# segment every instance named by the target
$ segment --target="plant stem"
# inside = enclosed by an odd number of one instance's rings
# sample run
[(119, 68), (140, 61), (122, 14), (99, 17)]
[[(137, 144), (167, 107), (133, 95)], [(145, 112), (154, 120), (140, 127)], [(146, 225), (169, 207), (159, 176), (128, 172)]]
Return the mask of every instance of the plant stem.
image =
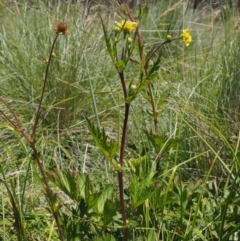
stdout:
[(157, 134), (158, 132), (158, 126), (157, 115), (157, 111), (155, 105), (154, 99), (152, 91), (151, 84), (148, 84), (148, 90), (150, 98), (150, 100), (151, 104), (153, 113), (154, 129), (154, 134)]
[(42, 106), (44, 94), (45, 93), (46, 85), (48, 77), (50, 62), (51, 64), (52, 55), (54, 48), (56, 42), (59, 35), (58, 33), (57, 33), (54, 39), (50, 52), (46, 68), (44, 81), (41, 93), (41, 95), (39, 103), (35, 117), (35, 119), (34, 123), (32, 127), (32, 138), (26, 138), (25, 134), (23, 130), (19, 131), (23, 134), (30, 144), (32, 151), (33, 149), (33, 154), (34, 158), (36, 161), (42, 177), (43, 178), (43, 182), (45, 186), (46, 192), (46, 194), (49, 199), (52, 212), (58, 229), (59, 237), (61, 241), (64, 241), (64, 238), (62, 228), (61, 228), (57, 212), (55, 211), (53, 206), (51, 202), (52, 192), (47, 179), (42, 163), (42, 161), (40, 158), (35, 145), (35, 136), (37, 129), (38, 124)]
[[(42, 160), (40, 158), (38, 153), (34, 142), (32, 141), (30, 144), (33, 151), (34, 158), (36, 161), (39, 169), (42, 176), (46, 191), (47, 198), (48, 196), (51, 202), (51, 200), (52, 192), (47, 179), (42, 163)], [(60, 241), (64, 241), (63, 231), (62, 230), (59, 220), (57, 212), (53, 209), (52, 204), (52, 203), (50, 204), (53, 215), (58, 229)]]
[[(143, 50), (143, 45), (141, 35), (139, 30), (137, 27), (136, 32), (138, 43), (138, 47), (140, 51), (140, 56), (141, 60), (144, 70), (145, 75), (148, 76), (149, 72), (148, 71), (148, 63), (150, 59), (153, 55), (159, 48), (155, 49), (155, 51), (153, 51), (150, 57), (146, 61), (146, 55)], [(150, 98), (151, 105), (153, 114), (154, 126), (154, 134), (157, 134), (158, 130), (158, 124), (157, 117), (158, 115), (157, 110), (155, 105), (154, 96), (153, 96), (151, 84), (148, 84), (148, 90)], [(127, 0), (124, 0), (125, 5), (126, 9), (126, 13), (130, 20), (133, 21), (134, 21), (134, 19), (129, 9), (128, 2)], [(140, 8), (142, 5), (142, 0), (140, 3)], [(162, 43), (161, 47), (163, 45)]]
[(48, 201), (54, 218), (56, 223), (59, 235), (60, 241), (64, 241), (64, 237), (62, 229), (60, 223), (57, 211), (55, 209), (53, 201), (53, 195), (54, 195), (49, 185), (49, 183), (42, 164), (42, 160), (41, 160), (36, 147), (35, 142), (35, 135), (36, 133), (42, 106), (44, 94), (45, 92), (46, 86), (49, 70), (50, 63), (52, 58), (52, 55), (56, 41), (59, 35), (59, 33), (57, 33), (52, 45), (49, 56), (46, 68), (44, 81), (41, 93), (39, 104), (36, 112), (35, 119), (34, 123), (32, 127), (32, 131), (31, 136), (26, 133), (24, 129), (23, 129), (20, 121), (15, 113), (5, 100), (1, 97), (0, 96), (0, 101), (5, 105), (10, 112), (14, 118), (16, 122), (16, 125), (1, 109), (0, 111), (0, 115), (13, 126), (13, 128), (19, 132), (26, 140), (30, 145), (31, 148), (33, 152), (33, 157), (37, 164), (41, 174), (45, 188), (46, 193), (45, 193), (47, 200)]
[(32, 137), (35, 142), (35, 136), (39, 119), (41, 111), (41, 108), (45, 91), (46, 87), (47, 80), (48, 76), (50, 63), (52, 58), (52, 55), (56, 41), (59, 35), (60, 34), (56, 34), (56, 36), (53, 42), (50, 52), (46, 68), (45, 74), (44, 81), (41, 93), (41, 95), (39, 103), (35, 117), (35, 119), (34, 123), (32, 127)]
[[(123, 226), (126, 226), (127, 222), (126, 212), (125, 209), (124, 199), (123, 182), (123, 173), (122, 171), (118, 171), (118, 180), (119, 184), (120, 200), (121, 210), (122, 216)], [(125, 227), (124, 232), (123, 241), (127, 241), (128, 239), (128, 229), (126, 228)]]
[[(119, 164), (121, 167), (122, 169), (123, 165), (124, 155), (125, 149), (125, 145), (127, 129), (128, 120), (129, 114), (130, 104), (125, 102), (125, 111), (123, 128), (121, 140), (120, 153)], [(123, 178), (123, 171), (121, 170), (119, 171), (118, 172), (119, 191), (120, 197), (120, 201), (122, 217), (123, 225), (126, 226), (127, 222), (126, 212), (125, 208), (124, 197)], [(120, 77), (124, 95), (125, 100), (127, 97), (127, 93), (126, 84), (124, 79), (124, 75), (122, 71), (120, 72), (119, 73), (119, 77)], [(128, 230), (126, 227), (124, 230), (124, 235), (123, 240), (126, 241), (128, 240)]]

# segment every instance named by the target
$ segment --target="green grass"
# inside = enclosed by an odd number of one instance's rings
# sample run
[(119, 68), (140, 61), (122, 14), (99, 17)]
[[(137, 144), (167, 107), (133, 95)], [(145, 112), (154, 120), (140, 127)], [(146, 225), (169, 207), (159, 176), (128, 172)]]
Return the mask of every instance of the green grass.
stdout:
[[(239, 240), (239, 197), (238, 186), (240, 166), (239, 157), (239, 71), (238, 64), (240, 40), (237, 27), (237, 13), (232, 9), (221, 10), (218, 14), (207, 10), (201, 16), (198, 11), (192, 12), (191, 4), (173, 1), (161, 1), (154, 7), (150, 4), (140, 23), (140, 31), (146, 52), (158, 43), (165, 41), (167, 34), (178, 37), (184, 28), (189, 28), (193, 37), (192, 43), (187, 47), (180, 41), (173, 41), (161, 49), (160, 67), (151, 77), (152, 92), (158, 113), (158, 135), (151, 134), (154, 129), (151, 105), (146, 86), (131, 103), (123, 167), (119, 167), (119, 154), (124, 116), (124, 100), (120, 79), (108, 52), (99, 15), (101, 15), (106, 28), (110, 33), (115, 21), (119, 21), (125, 15), (115, 6), (93, 5), (87, 18), (83, 18), (84, 6), (80, 3), (51, 5), (32, 1), (31, 5), (17, 1), (18, 5), (4, 1), (0, 4), (0, 95), (9, 104), (20, 120), (26, 133), (30, 135), (40, 97), (48, 57), (52, 42), (55, 36), (54, 27), (57, 22), (64, 21), (68, 24), (67, 36), (59, 36), (54, 51), (56, 57), (52, 59), (35, 143), (53, 194), (47, 193), (31, 147), (21, 134), (1, 117), (0, 122), (0, 228), (0, 240), (60, 240), (53, 213), (54, 209), (58, 215), (65, 240), (125, 240), (119, 196), (118, 176), (122, 171), (124, 183), (124, 201), (126, 209), (128, 240), (222, 240)], [(138, 84), (142, 67), (130, 61), (124, 70), (126, 85)], [(16, 124), (12, 114), (1, 100), (0, 111)], [(139, 10), (133, 9), (133, 17), (137, 16)], [(150, 62), (150, 66), (157, 60), (157, 54)], [(140, 58), (135, 50), (133, 58)], [(90, 126), (86, 118), (95, 126)], [(104, 140), (105, 132), (108, 138)]]

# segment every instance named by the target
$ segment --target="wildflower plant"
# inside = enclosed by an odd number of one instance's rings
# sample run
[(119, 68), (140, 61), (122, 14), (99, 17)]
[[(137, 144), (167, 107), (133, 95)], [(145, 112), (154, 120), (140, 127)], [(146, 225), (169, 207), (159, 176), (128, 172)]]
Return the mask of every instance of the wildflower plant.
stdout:
[[(130, 112), (130, 108), (131, 104), (141, 91), (147, 91), (151, 105), (152, 111), (154, 129), (153, 133), (156, 137), (158, 133), (158, 111), (156, 108), (154, 98), (152, 92), (152, 77), (156, 71), (160, 69), (161, 52), (160, 51), (165, 45), (169, 44), (173, 41), (181, 39), (186, 46), (188, 46), (192, 40), (192, 37), (189, 30), (185, 29), (180, 36), (173, 37), (167, 33), (165, 42), (157, 44), (149, 51), (145, 49), (140, 30), (141, 26), (141, 18), (143, 15), (145, 7), (140, 4), (140, 11), (137, 19), (134, 19), (129, 9), (127, 1), (124, 1), (125, 5), (124, 6), (125, 12), (124, 19), (118, 22), (116, 22), (112, 29), (107, 30), (102, 19), (101, 18), (105, 40), (108, 51), (119, 77), (121, 84), (123, 93), (125, 110), (124, 108), (124, 117), (122, 129), (118, 164), (115, 167), (118, 174), (119, 196), (121, 208), (122, 221), (124, 228), (124, 236), (123, 240), (128, 240), (128, 221), (124, 199), (124, 188), (123, 175), (125, 155), (125, 144), (127, 133), (127, 129)], [(133, 80), (127, 81), (125, 77), (127, 70), (126, 66), (130, 63), (140, 66), (140, 71), (139, 75), (140, 77), (137, 83), (133, 82)], [(102, 143), (99, 141), (95, 143)]]
[[(42, 179), (43, 186), (44, 190), (43, 191), (57, 226), (60, 241), (63, 241), (64, 239), (62, 228), (60, 223), (59, 214), (59, 207), (56, 194), (52, 190), (49, 183), (46, 173), (43, 166), (43, 162), (37, 149), (37, 139), (36, 139), (39, 123), (44, 96), (48, 79), (51, 60), (55, 57), (54, 48), (59, 35), (65, 35), (67, 31), (67, 23), (61, 22), (56, 25), (54, 29), (56, 33), (55, 37), (51, 46), (49, 57), (46, 61), (46, 66), (43, 84), (42, 86), (39, 103), (36, 111), (30, 134), (24, 129), (22, 124), (19, 118), (15, 113), (11, 106), (0, 96), (0, 102), (5, 106), (9, 113), (6, 113), (2, 110), (0, 110), (0, 114), (3, 119), (17, 132), (23, 136), (30, 147), (32, 151), (32, 158), (36, 163), (40, 172)], [(19, 240), (26, 240), (26, 234), (24, 233), (19, 236)]]
[[(121, 133), (118, 133), (120, 137), (120, 141), (109, 140), (104, 128), (96, 127), (86, 116), (86, 122), (90, 133), (100, 151), (108, 162), (108, 167), (112, 168), (117, 175), (118, 185), (119, 201), (115, 201), (114, 189), (112, 185), (107, 185), (107, 187), (94, 192), (89, 176), (85, 173), (76, 173), (70, 170), (62, 170), (58, 169), (54, 172), (46, 171), (43, 166), (44, 161), (41, 157), (38, 151), (38, 128), (40, 124), (41, 115), (51, 63), (56, 56), (54, 49), (57, 40), (60, 35), (67, 35), (68, 27), (65, 22), (59, 22), (54, 28), (56, 35), (52, 43), (48, 59), (44, 62), (46, 68), (42, 88), (30, 132), (24, 129), (19, 117), (15, 113), (12, 107), (0, 96), (0, 101), (8, 112), (0, 110), (1, 117), (18, 133), (23, 137), (30, 147), (32, 152), (32, 158), (35, 162), (40, 173), (43, 185), (44, 194), (57, 227), (58, 235), (60, 240), (73, 240), (75, 238), (86, 240), (85, 238), (92, 239), (94, 233), (99, 237), (106, 230), (113, 229), (119, 240), (128, 241), (129, 229), (136, 224), (130, 218), (138, 208), (143, 210), (146, 227), (149, 228), (150, 218), (149, 199), (157, 193), (154, 187), (155, 170), (153, 165), (150, 175), (140, 171), (139, 163), (144, 165), (146, 158), (130, 161), (126, 158), (125, 149), (128, 130), (128, 123), (131, 105), (141, 92), (147, 93), (148, 98), (151, 108), (153, 123), (153, 131), (147, 133), (148, 140), (154, 144), (157, 150), (159, 142), (158, 129), (158, 116), (159, 112), (156, 106), (152, 90), (154, 74), (160, 69), (161, 54), (161, 50), (165, 45), (170, 44), (174, 41), (181, 40), (187, 47), (191, 43), (192, 39), (189, 29), (185, 29), (180, 36), (173, 37), (167, 32), (165, 41), (155, 44), (149, 51), (145, 46), (141, 33), (141, 20), (146, 10), (146, 6), (140, 3), (138, 17), (135, 19), (129, 10), (128, 1), (124, 1), (124, 9), (121, 20), (114, 23), (110, 29), (107, 29), (102, 18), (101, 19), (104, 35), (107, 50), (112, 61), (114, 70), (116, 71), (122, 88), (122, 94), (124, 101), (124, 114)], [(72, 200), (74, 204), (70, 208), (66, 207), (66, 214), (61, 209), (62, 203), (60, 203), (58, 195), (52, 190), (49, 181), (53, 182), (62, 192)], [(129, 80), (126, 78), (128, 71), (132, 71), (129, 65), (136, 66), (139, 71), (137, 79)], [(112, 228), (107, 226), (117, 215), (117, 211), (120, 211), (122, 223), (116, 222), (118, 226)], [(131, 180), (124, 179), (125, 170), (137, 173)], [(126, 202), (125, 183), (128, 183), (131, 201)], [(18, 240), (26, 240), (26, 236), (24, 232)], [(100, 219), (102, 219), (102, 223), (98, 226)], [(17, 206), (12, 201), (12, 206)]]

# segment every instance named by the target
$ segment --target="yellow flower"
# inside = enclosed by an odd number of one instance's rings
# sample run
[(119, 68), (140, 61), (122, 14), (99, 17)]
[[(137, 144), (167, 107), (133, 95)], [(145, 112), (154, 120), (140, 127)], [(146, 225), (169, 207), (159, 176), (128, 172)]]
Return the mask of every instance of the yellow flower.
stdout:
[(183, 29), (183, 32), (181, 36), (182, 39), (186, 46), (190, 46), (189, 45), (192, 40), (192, 37), (189, 31), (189, 29), (185, 29), (184, 31)]
[(138, 25), (136, 22), (122, 20), (121, 22), (116, 22), (117, 27), (121, 30), (123, 30), (123, 31), (128, 33), (136, 29)]

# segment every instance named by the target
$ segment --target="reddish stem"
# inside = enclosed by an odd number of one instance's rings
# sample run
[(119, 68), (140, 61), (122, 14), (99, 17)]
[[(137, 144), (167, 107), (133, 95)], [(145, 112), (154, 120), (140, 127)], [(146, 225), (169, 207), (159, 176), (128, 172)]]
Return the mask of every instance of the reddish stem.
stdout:
[[(122, 169), (124, 159), (125, 145), (127, 129), (128, 120), (129, 114), (130, 104), (125, 102), (125, 111), (123, 128), (121, 140), (120, 154), (119, 163)], [(123, 173), (121, 169), (118, 173), (119, 190), (120, 198), (121, 211), (122, 215), (123, 225), (126, 226), (127, 222), (126, 212), (125, 208), (124, 197), (123, 178)], [(126, 99), (128, 95), (127, 92), (126, 84), (124, 79), (124, 75), (123, 72), (119, 72), (119, 77), (120, 77), (124, 95), (125, 100)], [(128, 230), (126, 227), (124, 230), (124, 235), (123, 240), (126, 241), (128, 240)]]
[(46, 87), (47, 80), (48, 76), (50, 63), (52, 58), (52, 55), (56, 41), (59, 35), (60, 34), (56, 34), (56, 36), (53, 42), (50, 52), (49, 57), (47, 63), (45, 74), (44, 82), (43, 85), (40, 99), (39, 103), (35, 117), (35, 119), (34, 123), (32, 127), (32, 136), (33, 140), (35, 140), (35, 136), (39, 119), (41, 111), (41, 108), (45, 91)]

